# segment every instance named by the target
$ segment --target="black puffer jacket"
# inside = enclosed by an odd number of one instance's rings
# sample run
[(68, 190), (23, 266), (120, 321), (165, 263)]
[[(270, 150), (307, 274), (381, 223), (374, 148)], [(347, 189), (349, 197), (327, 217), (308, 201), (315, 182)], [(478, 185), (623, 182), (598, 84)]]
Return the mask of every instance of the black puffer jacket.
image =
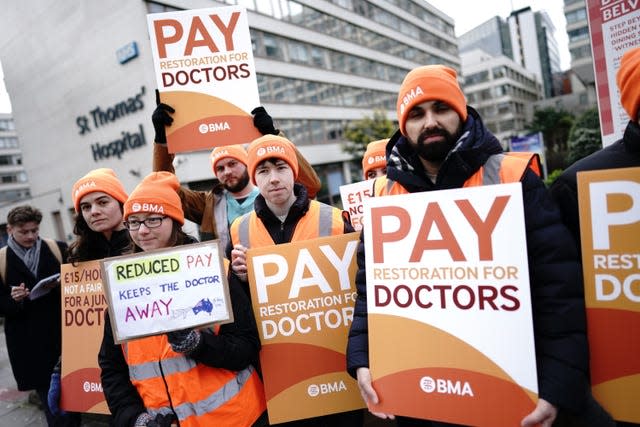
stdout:
[[(561, 221), (560, 212), (551, 199), (542, 181), (533, 171), (529, 170), (522, 180), (535, 339), (540, 396), (554, 405), (574, 411), (582, 410), (587, 393), (588, 352), (581, 270), (571, 235)], [(387, 176), (412, 192), (430, 191), (458, 188), (482, 166), (491, 155), (503, 152), (499, 142), (485, 127), (476, 111), (468, 107), (469, 116), (464, 126), (462, 135), (440, 168), (435, 184), (427, 178), (421, 162), (404, 137), (397, 132), (387, 145)], [(358, 252), (359, 269), (356, 278), (358, 294), (347, 352), (347, 365), (349, 373), (355, 377), (357, 368), (369, 366), (366, 294), (366, 279), (364, 246), (361, 241)]]
[(560, 208), (565, 223), (572, 233), (579, 247), (580, 239), (580, 232), (576, 176), (578, 172), (584, 171), (636, 167), (640, 167), (640, 127), (638, 123), (630, 121), (626, 128), (622, 139), (576, 162), (566, 169), (554, 182), (550, 188), (550, 193)]

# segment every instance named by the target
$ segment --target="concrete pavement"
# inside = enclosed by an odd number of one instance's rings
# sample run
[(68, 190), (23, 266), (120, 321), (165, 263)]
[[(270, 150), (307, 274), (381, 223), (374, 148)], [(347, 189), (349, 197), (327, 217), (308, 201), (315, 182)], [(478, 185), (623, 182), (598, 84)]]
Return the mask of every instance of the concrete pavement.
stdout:
[[(47, 425), (44, 414), (37, 405), (29, 402), (29, 392), (24, 392), (18, 391), (13, 375), (8, 357), (4, 332), (4, 324), (0, 318), (0, 427), (46, 427)], [(81, 425), (84, 427), (107, 427), (108, 423), (98, 420), (92, 419), (92, 414), (85, 414)]]

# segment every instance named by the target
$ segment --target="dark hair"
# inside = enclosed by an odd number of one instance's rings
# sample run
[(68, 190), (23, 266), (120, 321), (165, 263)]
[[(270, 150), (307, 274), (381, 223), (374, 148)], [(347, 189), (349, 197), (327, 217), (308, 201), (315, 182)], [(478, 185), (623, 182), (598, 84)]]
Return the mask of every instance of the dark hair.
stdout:
[[(74, 218), (74, 227), (73, 232), (77, 237), (69, 246), (69, 262), (74, 263), (105, 258), (106, 256), (117, 255), (104, 253), (104, 236), (101, 232), (97, 232), (91, 229), (84, 219), (82, 212), (77, 212)], [(119, 201), (120, 211), (123, 212), (123, 204)]]
[(32, 207), (28, 205), (22, 205), (14, 208), (8, 213), (7, 217), (7, 221), (8, 225), (13, 226), (18, 225), (22, 225), (29, 222), (37, 222), (39, 225), (42, 219), (42, 214), (40, 210), (36, 208)]
[[(182, 226), (179, 222), (172, 218), (172, 231), (169, 242), (170, 243), (167, 247), (181, 246), (192, 241), (192, 238), (182, 230)], [(131, 240), (130, 247), (125, 253), (136, 253), (141, 252), (144, 250), (136, 245), (133, 240)]]

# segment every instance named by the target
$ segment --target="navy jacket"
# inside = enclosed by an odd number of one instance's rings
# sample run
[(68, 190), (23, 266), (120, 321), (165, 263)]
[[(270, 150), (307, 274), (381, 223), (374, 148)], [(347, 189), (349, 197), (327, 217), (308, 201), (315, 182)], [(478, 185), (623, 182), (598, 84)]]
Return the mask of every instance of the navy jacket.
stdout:
[[(581, 269), (571, 234), (562, 223), (560, 213), (547, 191), (542, 180), (530, 169), (522, 180), (534, 327), (539, 388), (540, 396), (556, 406), (574, 411), (580, 411), (585, 404), (588, 390), (588, 353)], [(387, 175), (412, 193), (416, 192), (458, 188), (485, 163), (491, 155), (503, 152), (499, 142), (486, 128), (475, 110), (468, 106), (468, 118), (463, 126), (462, 135), (441, 166), (435, 184), (427, 178), (420, 160), (404, 137), (398, 131), (387, 144)], [(358, 293), (347, 351), (347, 367), (350, 374), (355, 377), (357, 368), (369, 366), (366, 294), (366, 279), (364, 246), (362, 240), (358, 252), (358, 270), (356, 281)]]

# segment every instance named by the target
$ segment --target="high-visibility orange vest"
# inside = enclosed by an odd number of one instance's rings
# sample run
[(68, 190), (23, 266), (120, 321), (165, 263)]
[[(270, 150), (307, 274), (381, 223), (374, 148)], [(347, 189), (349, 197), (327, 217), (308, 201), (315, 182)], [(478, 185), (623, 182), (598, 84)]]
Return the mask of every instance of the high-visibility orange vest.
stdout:
[[(263, 385), (255, 369), (250, 366), (241, 371), (235, 372), (220, 368), (213, 368), (199, 363), (181, 353), (177, 353), (172, 350), (166, 335), (162, 334), (134, 340), (122, 344), (123, 352), (129, 367), (129, 376), (142, 399), (147, 410), (152, 416), (176, 412), (181, 427), (212, 426), (251, 426), (266, 409)], [(202, 330), (201, 333), (214, 333), (210, 330)]]
[[(312, 200), (311, 200), (308, 212), (297, 222), (291, 241), (294, 242), (308, 240), (321, 237), (344, 234), (344, 223), (342, 217), (342, 212), (338, 209), (328, 205)], [(234, 245), (239, 243), (248, 248), (255, 248), (267, 246), (275, 244), (268, 231), (255, 212), (255, 210), (235, 220), (230, 229), (231, 240)]]
[[(535, 153), (519, 152), (508, 152), (490, 156), (486, 163), (470, 177), (465, 182), (463, 187), (467, 187), (519, 182), (523, 178), (527, 168), (532, 169), (539, 177), (541, 169), (539, 156)], [(386, 177), (381, 177), (376, 179), (373, 193), (377, 196), (399, 194), (405, 194), (409, 192), (400, 184)]]

